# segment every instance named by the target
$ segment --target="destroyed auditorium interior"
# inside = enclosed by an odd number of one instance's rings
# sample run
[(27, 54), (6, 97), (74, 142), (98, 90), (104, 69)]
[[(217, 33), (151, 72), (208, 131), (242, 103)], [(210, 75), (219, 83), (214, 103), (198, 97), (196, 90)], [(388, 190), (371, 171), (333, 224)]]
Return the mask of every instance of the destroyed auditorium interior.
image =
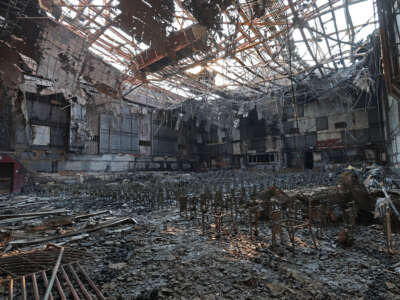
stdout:
[(0, 0), (0, 299), (131, 299), (144, 300), (167, 299), (400, 299), (400, 0)]

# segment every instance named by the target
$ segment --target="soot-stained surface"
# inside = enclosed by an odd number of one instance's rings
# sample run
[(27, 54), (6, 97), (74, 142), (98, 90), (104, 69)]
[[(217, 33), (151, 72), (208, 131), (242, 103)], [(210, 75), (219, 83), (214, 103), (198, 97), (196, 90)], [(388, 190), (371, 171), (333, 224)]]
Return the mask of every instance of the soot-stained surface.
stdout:
[[(283, 240), (278, 239), (277, 247), (272, 247), (271, 221), (259, 221), (257, 235), (250, 235), (248, 215), (244, 213), (239, 215), (235, 227), (227, 212), (220, 232), (216, 227), (212, 213), (207, 215), (205, 230), (203, 234), (200, 211), (181, 212), (180, 201), (175, 201), (175, 193), (184, 189), (189, 198), (200, 194), (206, 182), (211, 194), (224, 186), (236, 189), (238, 197), (242, 197), (243, 191), (240, 184), (234, 184), (236, 178), (248, 190), (250, 199), (257, 187), (271, 181), (292, 187), (284, 193), (310, 195), (335, 189), (336, 173), (303, 172), (269, 175), (265, 172), (254, 171), (227, 171), (200, 173), (141, 173), (125, 174), (110, 180), (100, 180), (87, 176), (84, 183), (78, 184), (39, 181), (27, 196), (3, 197), (3, 204), (8, 206), (4, 213), (10, 214), (47, 209), (69, 209), (68, 223), (62, 218), (28, 219), (16, 224), (5, 225), (4, 230), (14, 230), (14, 240), (22, 236), (27, 239), (41, 235), (48, 236), (95, 227), (109, 220), (122, 217), (135, 218), (137, 225), (129, 222), (80, 235), (78, 239), (62, 238), (54, 240), (75, 248), (86, 248), (93, 256), (83, 262), (91, 277), (109, 299), (272, 299), (400, 299), (399, 269), (396, 265), (400, 258), (397, 250), (400, 240), (398, 234), (392, 234), (395, 254), (388, 254), (381, 223), (355, 226), (352, 230), (353, 244), (345, 248), (338, 241), (338, 235), (345, 225), (334, 217), (320, 231), (317, 225), (312, 226), (317, 239), (317, 250), (307, 227), (298, 229), (295, 234), (295, 255), (288, 236), (284, 229)], [(326, 187), (319, 187), (314, 184), (324, 183)], [(27, 247), (17, 243), (12, 247)], [(341, 212), (334, 211), (339, 217)]]

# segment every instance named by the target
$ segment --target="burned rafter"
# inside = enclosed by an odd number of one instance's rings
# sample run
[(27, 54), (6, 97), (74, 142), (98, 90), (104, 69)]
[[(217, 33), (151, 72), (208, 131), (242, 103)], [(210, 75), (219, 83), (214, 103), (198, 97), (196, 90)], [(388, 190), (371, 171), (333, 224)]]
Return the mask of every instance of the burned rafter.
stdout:
[[(333, 8), (332, 1), (330, 0), (328, 0), (331, 10), (330, 10), (334, 24), (335, 32), (336, 32), (336, 36), (338, 41), (338, 45), (341, 57), (343, 57), (343, 55), (342, 50), (341, 43), (338, 31), (338, 27), (337, 25), (335, 13)], [(345, 63), (343, 58), (340, 61), (343, 67), (345, 67)]]
[(292, 0), (287, 0), (289, 1), (289, 5), (293, 15), (294, 15), (294, 22), (299, 29), (303, 39), (306, 47), (310, 55), (314, 61), (317, 66), (317, 68), (323, 77), (324, 73), (319, 65), (319, 63), (309, 44), (303, 28), (304, 27), (303, 22), (308, 22), (300, 17), (297, 12), (295, 8)]
[[(352, 19), (349, 7), (349, 0), (345, 0), (345, 13), (347, 24), (348, 29), (350, 34), (350, 40), (352, 44), (354, 44), (355, 34), (354, 26), (352, 20)], [(352, 62), (354, 59), (353, 55), (354, 53), (354, 47), (351, 47), (352, 51)]]
[[(343, 39), (339, 39), (339, 28), (335, 21), (335, 11), (368, 0), (345, 1), (341, 0), (315, 1), (292, 0), (289, 4), (281, 0), (267, 1), (217, 1), (221, 5), (213, 10), (215, 14), (209, 18), (202, 13), (196, 14), (203, 9), (197, 3), (195, 7), (189, 7), (193, 1), (169, 0), (174, 2), (174, 12), (166, 12), (167, 18), (162, 19), (161, 27), (169, 26), (168, 31), (174, 28), (185, 28), (192, 23), (203, 22), (210, 27), (208, 42), (212, 48), (205, 54), (197, 55), (195, 60), (205, 65), (216, 66), (219, 59), (226, 58), (226, 53), (232, 60), (235, 74), (219, 70), (218, 78), (224, 82), (220, 86), (236, 86), (240, 82), (252, 87), (259, 83), (285, 78), (289, 75), (287, 56), (281, 39), (293, 31), (293, 20), (300, 21), (300, 29), (315, 36), (321, 41), (325, 40), (326, 48), (317, 50), (323, 52), (315, 54), (308, 37), (303, 34), (302, 44), (308, 49), (302, 58), (295, 53), (292, 57), (293, 74), (312, 72), (316, 68), (329, 74), (331, 66), (338, 68), (336, 61), (339, 57), (343, 65), (348, 55), (342, 46), (353, 48), (353, 41), (357, 43), (358, 32), (354, 31), (360, 24), (349, 24), (347, 29), (350, 34)], [(130, 30), (121, 25), (119, 15), (129, 15), (129, 11), (120, 12), (117, 8), (123, 3), (133, 5), (130, 1), (102, 1), (102, 4), (89, 0), (81, 0), (73, 2), (69, 0), (60, 0), (65, 19), (61, 18), (62, 22), (84, 37), (88, 38), (88, 44), (94, 52), (108, 59), (125, 73), (126, 79), (134, 84), (140, 83), (132, 78), (132, 72), (126, 66), (138, 52), (142, 51), (143, 47), (137, 43), (142, 38), (136, 39), (130, 34), (125, 34)], [(178, 88), (180, 86), (186, 90), (197, 90), (196, 93), (210, 93), (210, 87), (195, 83), (184, 74), (187, 69), (184, 65), (193, 65), (189, 58), (183, 58), (176, 67), (166, 66), (164, 70), (153, 73), (151, 77), (155, 84), (162, 86), (162, 81), (172, 83)], [(213, 29), (216, 26), (234, 28), (232, 25), (238, 28), (237, 32), (229, 34)], [(147, 12), (160, 16), (157, 8), (162, 1), (146, 1), (156, 8)], [(328, 24), (334, 26), (336, 38), (323, 27)], [(322, 28), (312, 25), (309, 21), (318, 18)], [(326, 21), (321, 17), (327, 14), (332, 15), (332, 21)], [(211, 36), (219, 36), (218, 43), (213, 43)], [(335, 47), (339, 47), (340, 55), (336, 55)], [(224, 15), (230, 15), (231, 19), (227, 21)], [(215, 85), (211, 90), (220, 90)], [(261, 79), (257, 84), (253, 78)], [(296, 13), (293, 13), (292, 7), (296, 7)], [(240, 68), (244, 73), (239, 72), (236, 68)], [(153, 39), (151, 32), (148, 39)], [(232, 49), (225, 48), (232, 44)], [(180, 71), (182, 76), (176, 76)], [(78, 22), (79, 17), (84, 21)], [(243, 60), (241, 56), (249, 58)], [(193, 11), (197, 11), (194, 17)]]

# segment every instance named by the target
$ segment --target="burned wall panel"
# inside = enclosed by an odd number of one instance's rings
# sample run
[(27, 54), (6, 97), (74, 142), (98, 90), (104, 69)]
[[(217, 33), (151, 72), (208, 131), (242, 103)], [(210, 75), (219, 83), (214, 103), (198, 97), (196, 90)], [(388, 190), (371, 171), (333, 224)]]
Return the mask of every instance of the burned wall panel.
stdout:
[(62, 94), (56, 94), (47, 96), (43, 96), (27, 93), (27, 107), (30, 125), (32, 129), (32, 145), (35, 146), (46, 146), (44, 147), (66, 150), (68, 145), (70, 113), (70, 109)]
[(63, 26), (58, 26), (50, 21), (44, 23), (42, 32), (41, 33), (38, 46), (42, 51), (42, 55), (37, 68), (37, 75), (54, 80), (54, 89), (57, 91), (64, 91), (67, 93), (66, 97), (74, 95), (79, 95), (79, 79), (88, 50), (88, 46), (86, 40), (73, 33)]
[(152, 114), (147, 112), (147, 109), (146, 112), (142, 114), (139, 121), (140, 123), (139, 142), (140, 154), (143, 155), (147, 156), (151, 156), (151, 151), (152, 147), (151, 143), (152, 137), (151, 138), (152, 132), (152, 127), (151, 129), (152, 121)]
[(178, 152), (178, 139), (177, 132), (173, 129), (171, 124), (164, 123), (160, 120), (154, 120), (153, 123), (153, 143), (152, 141), (153, 153), (151, 153), (155, 156), (175, 156)]
[(72, 102), (70, 107), (71, 107), (70, 121), (69, 144), (69, 151), (79, 153), (88, 153), (88, 147), (90, 147), (90, 143), (95, 140), (90, 131), (90, 125), (88, 121), (88, 116), (86, 107), (81, 105), (76, 102)]
[(121, 93), (121, 84), (123, 80), (123, 76), (120, 71), (107, 64), (100, 58), (88, 53), (86, 56), (85, 61), (82, 67), (82, 71), (81, 76), (87, 81), (92, 84), (94, 88), (112, 97), (119, 98)]
[(136, 114), (132, 115), (125, 115), (121, 116), (121, 120), (116, 119), (112, 115), (104, 114), (100, 114), (100, 148), (99, 150), (101, 154), (112, 153), (122, 153), (139, 154), (139, 128), (138, 117)]

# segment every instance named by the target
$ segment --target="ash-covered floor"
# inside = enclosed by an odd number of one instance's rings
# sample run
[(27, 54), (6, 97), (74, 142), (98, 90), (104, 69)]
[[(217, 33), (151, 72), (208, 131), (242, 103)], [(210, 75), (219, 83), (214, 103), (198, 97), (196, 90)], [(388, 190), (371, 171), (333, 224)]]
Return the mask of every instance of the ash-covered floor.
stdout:
[[(8, 234), (7, 241), (2, 242), (3, 251), (41, 247), (50, 242), (78, 249), (86, 249), (91, 257), (81, 262), (93, 280), (108, 299), (368, 299), (400, 299), (400, 258), (398, 250), (400, 239), (398, 233), (391, 233), (394, 253), (389, 254), (382, 223), (379, 219), (363, 225), (357, 223), (351, 230), (351, 243), (343, 244), (339, 242), (340, 232), (347, 228), (341, 210), (335, 206), (326, 226), (311, 225), (318, 244), (315, 249), (308, 227), (300, 228), (295, 232), (295, 252), (286, 230), (283, 229), (283, 242), (278, 238), (276, 247), (272, 247), (271, 222), (262, 220), (257, 224), (258, 233), (251, 235), (248, 216), (244, 208), (233, 224), (228, 207), (219, 232), (211, 213), (206, 217), (204, 234), (200, 203), (193, 212), (189, 203), (184, 212), (178, 195), (186, 195), (190, 203), (199, 203), (199, 195), (207, 190), (213, 199), (220, 190), (223, 199), (232, 198), (247, 203), (273, 185), (288, 195), (325, 195), (336, 194), (339, 174), (344, 170), (290, 172), (276, 174), (261, 170), (237, 171), (222, 171), (202, 173), (143, 173), (121, 174), (99, 178), (87, 174), (78, 176), (70, 175), (37, 179), (35, 184), (25, 191), (25, 195), (3, 197), (0, 205), (4, 214), (14, 218), (2, 218), (2, 235)], [(37, 211), (55, 211), (54, 215), (28, 216), (22, 214)], [(2, 293), (7, 294), (7, 289), (3, 287)]]

